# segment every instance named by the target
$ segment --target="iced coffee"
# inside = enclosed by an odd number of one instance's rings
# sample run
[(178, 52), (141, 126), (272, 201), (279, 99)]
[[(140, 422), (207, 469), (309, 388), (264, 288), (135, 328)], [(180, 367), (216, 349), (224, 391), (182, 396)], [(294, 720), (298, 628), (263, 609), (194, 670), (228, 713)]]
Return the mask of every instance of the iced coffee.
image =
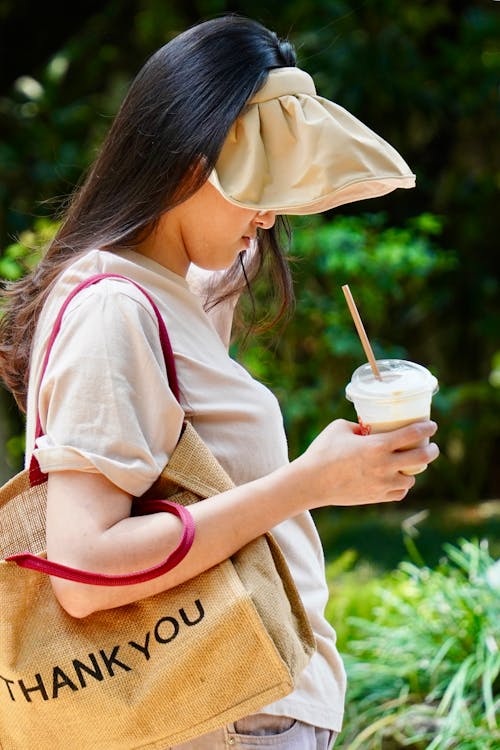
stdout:
[[(371, 433), (389, 432), (417, 421), (429, 419), (433, 394), (438, 390), (438, 381), (426, 368), (419, 364), (404, 360), (388, 359), (376, 361), (381, 379), (376, 377), (369, 363), (356, 369), (346, 389), (346, 397), (354, 404), (358, 418), (362, 424), (369, 427)], [(417, 474), (425, 470), (427, 465), (405, 466), (404, 474)], [(407, 450), (418, 446), (408, 445)]]

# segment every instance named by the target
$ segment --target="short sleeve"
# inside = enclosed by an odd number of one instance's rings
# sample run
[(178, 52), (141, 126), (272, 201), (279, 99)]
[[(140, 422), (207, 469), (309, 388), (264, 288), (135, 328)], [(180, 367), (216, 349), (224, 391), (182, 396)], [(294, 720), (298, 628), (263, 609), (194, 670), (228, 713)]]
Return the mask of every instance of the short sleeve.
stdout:
[(182, 426), (183, 412), (169, 387), (156, 317), (150, 303), (138, 289), (125, 282), (107, 279), (79, 293), (65, 313), (60, 331), (55, 341), (39, 392), (38, 402), (44, 435), (37, 440), (34, 454), (44, 472), (75, 470), (101, 473), (117, 486), (135, 496), (141, 496), (159, 476), (176, 444)]

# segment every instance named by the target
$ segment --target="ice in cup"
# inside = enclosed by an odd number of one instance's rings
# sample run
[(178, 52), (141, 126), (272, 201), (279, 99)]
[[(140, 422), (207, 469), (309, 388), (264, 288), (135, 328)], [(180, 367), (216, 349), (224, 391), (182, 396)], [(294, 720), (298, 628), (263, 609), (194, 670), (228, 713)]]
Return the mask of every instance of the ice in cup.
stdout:
[[(376, 360), (381, 379), (376, 378), (370, 364), (364, 364), (355, 370), (349, 383), (346, 387), (346, 398), (353, 402), (359, 420), (370, 427), (371, 433), (379, 433), (393, 430), (414, 422), (429, 419), (430, 415), (432, 396), (438, 391), (438, 381), (426, 368), (419, 364), (404, 360), (392, 359)], [(426, 465), (420, 465), (405, 467), (404, 474), (417, 474), (425, 470)], [(418, 447), (409, 444), (408, 448)]]

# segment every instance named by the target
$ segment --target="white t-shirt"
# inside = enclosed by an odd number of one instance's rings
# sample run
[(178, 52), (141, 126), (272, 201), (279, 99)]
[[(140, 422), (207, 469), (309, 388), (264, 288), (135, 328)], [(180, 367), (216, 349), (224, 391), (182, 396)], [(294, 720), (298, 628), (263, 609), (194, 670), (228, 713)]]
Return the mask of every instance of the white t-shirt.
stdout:
[[(156, 479), (174, 449), (185, 414), (235, 482), (240, 484), (263, 476), (288, 462), (287, 443), (280, 409), (275, 396), (229, 356), (226, 344), (186, 280), (135, 251), (112, 252), (93, 250), (78, 258), (58, 279), (41, 313), (33, 344), (27, 410), (27, 465), (34, 441), (37, 401), (44, 433), (34, 451), (43, 472), (77, 470), (102, 473), (116, 485), (137, 497), (144, 493)], [(263, 713), (283, 715), (336, 731), (341, 729), (346, 677), (335, 644), (335, 633), (323, 615), (328, 596), (320, 538), (308, 512), (279, 524), (272, 531), (284, 553), (310, 619), (318, 649), (301, 676), (296, 690), (289, 696), (263, 709)], [(61, 304), (78, 283), (97, 273), (120, 273), (141, 285), (153, 297), (165, 321), (173, 349), (181, 394), (180, 407), (169, 388), (155, 313), (143, 294), (128, 282), (109, 278), (78, 293), (66, 310), (40, 390), (38, 384), (47, 341)]]

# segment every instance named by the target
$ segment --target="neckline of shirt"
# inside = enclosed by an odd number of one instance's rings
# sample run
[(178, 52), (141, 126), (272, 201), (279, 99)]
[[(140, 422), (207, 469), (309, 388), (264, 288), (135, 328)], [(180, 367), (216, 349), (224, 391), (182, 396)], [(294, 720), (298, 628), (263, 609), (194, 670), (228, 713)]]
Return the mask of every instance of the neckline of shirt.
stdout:
[(148, 257), (134, 250), (128, 249), (115, 252), (113, 254), (148, 270), (150, 270), (168, 279), (189, 290), (189, 286), (186, 278), (172, 271), (151, 258)]

